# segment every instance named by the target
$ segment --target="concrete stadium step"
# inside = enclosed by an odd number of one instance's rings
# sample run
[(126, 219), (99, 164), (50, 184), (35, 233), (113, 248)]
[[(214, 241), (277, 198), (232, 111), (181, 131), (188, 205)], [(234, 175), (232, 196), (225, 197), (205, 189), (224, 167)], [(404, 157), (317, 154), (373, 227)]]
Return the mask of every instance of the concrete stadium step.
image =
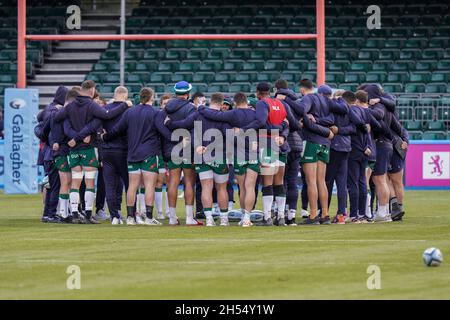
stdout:
[[(58, 86), (63, 85), (69, 88), (76, 85), (80, 85), (92, 68), (93, 64), (97, 62), (100, 58), (102, 53), (108, 48), (109, 41), (62, 41), (54, 46), (52, 54), (44, 59), (44, 63), (41, 67), (37, 69), (34, 79), (28, 79), (28, 87), (39, 89), (40, 99), (39, 103), (41, 108), (53, 101), (53, 98)], [(103, 13), (97, 13), (93, 11), (83, 11), (81, 22), (82, 30), (75, 30), (67, 32), (66, 34), (76, 35), (93, 34), (117, 34), (120, 26), (119, 10), (116, 5), (111, 8), (111, 13), (105, 13), (103, 6), (97, 8)], [(127, 11), (131, 12), (131, 5)]]
[[(37, 86), (31, 85), (27, 87), (31, 89), (38, 89), (39, 91), (39, 96), (42, 97), (53, 97), (56, 92), (56, 91), (59, 86), (60, 85), (48, 86)], [(70, 86), (65, 86), (69, 89), (72, 87)]]
[(107, 41), (66, 41), (59, 44), (59, 45), (54, 47), (53, 52), (57, 53), (58, 52), (87, 52), (85, 51), (94, 52), (102, 52), (107, 49), (109, 42)]
[(93, 64), (91, 63), (78, 63), (75, 65), (73, 65), (65, 63), (46, 63), (35, 73), (40, 74), (77, 74), (82, 73), (84, 74), (92, 69)]
[(112, 29), (110, 28), (102, 30), (91, 30), (87, 28), (86, 29), (78, 30), (75, 31), (75, 30), (67, 32), (66, 34), (75, 35), (95, 34), (115, 34), (118, 32), (118, 28), (116, 29)]
[(68, 78), (58, 80), (52, 79), (37, 79), (29, 80), (28, 82), (28, 86), (32, 86), (36, 87), (36, 86), (40, 87), (45, 86), (64, 85), (70, 87), (75, 86), (79, 86), (84, 79), (84, 77), (83, 76), (83, 80), (71, 79), (66, 79)]
[(81, 82), (83, 81), (85, 77), (84, 75), (72, 74), (37, 74), (34, 80), (38, 81), (41, 80), (53, 80), (54, 82), (63, 81), (77, 81)]
[(51, 58), (54, 59), (65, 59), (69, 60), (74, 59), (99, 59), (101, 55), (100, 53), (94, 52), (86, 52), (82, 53), (78, 52), (63, 52), (65, 53), (60, 52), (56, 52), (52, 54)]

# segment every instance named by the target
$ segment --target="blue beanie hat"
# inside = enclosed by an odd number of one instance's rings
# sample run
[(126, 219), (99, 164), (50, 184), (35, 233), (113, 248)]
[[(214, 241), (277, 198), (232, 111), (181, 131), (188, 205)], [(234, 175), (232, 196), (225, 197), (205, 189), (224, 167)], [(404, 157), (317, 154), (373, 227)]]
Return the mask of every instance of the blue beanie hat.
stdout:
[(332, 91), (331, 87), (330, 87), (327, 85), (322, 85), (320, 86), (319, 87), (317, 92), (320, 94), (327, 95), (332, 95)]
[(175, 94), (179, 94), (182, 95), (188, 93), (192, 90), (192, 85), (189, 83), (185, 81), (181, 81), (177, 83), (176, 83), (173, 89)]

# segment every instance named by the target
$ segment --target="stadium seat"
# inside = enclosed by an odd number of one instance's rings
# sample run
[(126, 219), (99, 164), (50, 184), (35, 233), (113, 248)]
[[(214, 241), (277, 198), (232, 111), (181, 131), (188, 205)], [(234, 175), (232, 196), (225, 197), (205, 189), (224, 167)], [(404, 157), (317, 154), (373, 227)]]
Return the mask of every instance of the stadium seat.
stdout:
[(439, 121), (432, 121), (427, 123), (427, 130), (430, 131), (443, 131), (445, 128), (445, 126), (443, 122)]
[(427, 131), (422, 134), (422, 139), (425, 140), (444, 140), (447, 138), (447, 134), (445, 132), (441, 131), (437, 132)]

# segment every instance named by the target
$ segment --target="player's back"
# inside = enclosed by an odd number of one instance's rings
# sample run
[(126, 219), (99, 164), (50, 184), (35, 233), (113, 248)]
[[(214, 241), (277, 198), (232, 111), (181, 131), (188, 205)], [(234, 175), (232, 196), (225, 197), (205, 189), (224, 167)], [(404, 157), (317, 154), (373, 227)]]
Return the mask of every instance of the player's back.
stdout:
[(157, 111), (152, 106), (148, 105), (139, 104), (128, 110), (124, 116), (126, 118), (128, 130), (127, 129), (128, 141), (128, 160), (131, 162), (138, 162), (143, 160), (149, 156), (159, 156), (161, 152), (160, 147), (160, 138), (157, 130), (155, 126), (155, 118)]

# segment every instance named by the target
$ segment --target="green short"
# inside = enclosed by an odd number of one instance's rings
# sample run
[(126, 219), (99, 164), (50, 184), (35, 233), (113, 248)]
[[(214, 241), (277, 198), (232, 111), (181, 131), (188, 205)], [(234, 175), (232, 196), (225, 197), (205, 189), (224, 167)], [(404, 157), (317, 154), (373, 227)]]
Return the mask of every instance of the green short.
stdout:
[(237, 162), (236, 158), (233, 165), (234, 169), (234, 173), (237, 175), (244, 175), (249, 169), (257, 173), (258, 175), (260, 172), (260, 164), (258, 160), (253, 160), (243, 161)]
[(128, 172), (130, 173), (134, 173), (138, 174), (142, 172), (142, 171), (149, 172), (158, 173), (159, 160), (159, 156), (149, 156), (144, 160), (140, 162), (129, 162), (128, 165)]
[(59, 172), (71, 172), (71, 169), (68, 162), (68, 157), (66, 156), (57, 156), (54, 160), (55, 166)]
[(98, 157), (98, 153), (96, 148), (92, 147), (87, 149), (77, 150), (70, 151), (68, 157), (68, 161), (70, 168), (73, 168), (78, 166), (87, 167), (92, 167), (96, 168), (99, 166)]
[(187, 159), (183, 159), (183, 160), (181, 163), (177, 164), (175, 163), (171, 160), (168, 161), (167, 166), (169, 170), (177, 169), (181, 168), (182, 169), (194, 169), (194, 167)]
[(369, 169), (374, 170), (376, 162), (377, 161), (368, 161), (367, 166), (367, 168), (371, 168)]
[(282, 166), (286, 164), (287, 160), (287, 154), (283, 153), (278, 152), (280, 151), (275, 151), (270, 148), (261, 148), (260, 151), (260, 164), (264, 166), (273, 165), (277, 164), (278, 166)]
[(327, 163), (329, 162), (329, 156), (330, 150), (327, 146), (315, 143), (308, 141), (304, 141), (303, 144), (303, 150), (301, 159), (301, 163), (314, 163), (320, 161)]
[(206, 164), (207, 163), (197, 164), (195, 166), (195, 170), (197, 174), (208, 171), (213, 171), (213, 173), (220, 175), (228, 174), (229, 172), (228, 165), (225, 163), (220, 163), (213, 162)]

